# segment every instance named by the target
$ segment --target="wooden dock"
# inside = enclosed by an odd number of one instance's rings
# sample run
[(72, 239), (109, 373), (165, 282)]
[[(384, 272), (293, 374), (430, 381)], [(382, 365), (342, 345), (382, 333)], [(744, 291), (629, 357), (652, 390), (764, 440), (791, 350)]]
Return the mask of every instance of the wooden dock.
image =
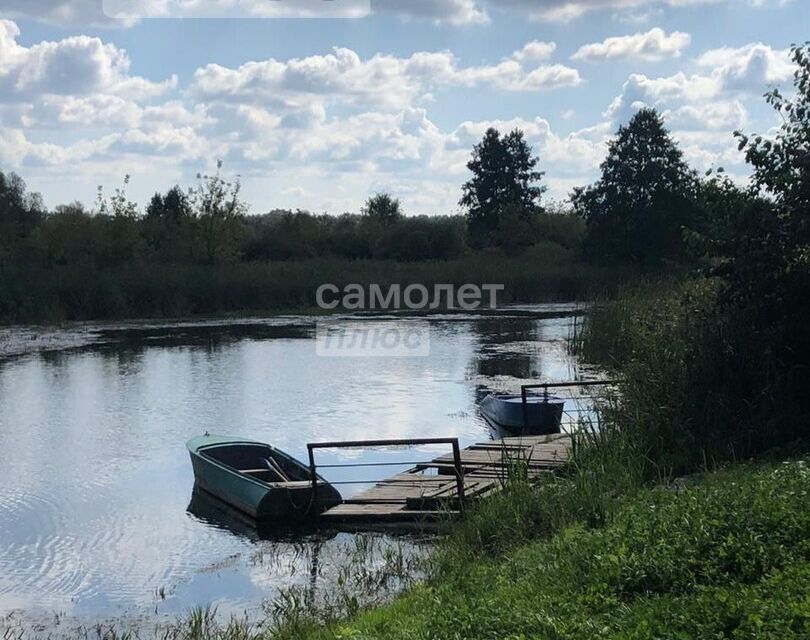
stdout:
[(359, 443), (326, 443), (310, 446), (310, 463), (314, 474), (315, 466), (313, 449), (358, 446), (396, 446), (435, 443), (453, 444), (453, 452), (419, 464), (408, 470), (381, 481), (320, 515), (321, 524), (341, 528), (393, 528), (400, 529), (430, 526), (458, 515), (470, 502), (500, 491), (511, 474), (518, 469), (532, 479), (559, 469), (567, 463), (572, 445), (571, 436), (564, 433), (546, 436), (528, 436), (507, 438), (475, 444), (460, 450), (455, 439), (415, 441), (387, 441)]

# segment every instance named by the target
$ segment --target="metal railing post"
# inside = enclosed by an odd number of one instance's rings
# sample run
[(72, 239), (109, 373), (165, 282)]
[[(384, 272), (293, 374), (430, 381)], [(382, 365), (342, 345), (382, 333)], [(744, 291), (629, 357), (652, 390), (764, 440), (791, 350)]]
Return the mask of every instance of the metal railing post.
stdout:
[(528, 427), (528, 417), (527, 394), (527, 386), (523, 385), (521, 388), (522, 402), (523, 424), (524, 434)]
[(314, 448), (311, 443), (307, 445), (308, 451), (309, 461), (309, 465), (312, 487), (313, 495), (313, 499), (315, 499), (317, 492), (317, 477), (315, 461), (314, 456)]
[(464, 509), (465, 494), (463, 469), (461, 462), (460, 449), (458, 439), (454, 439), (452, 443), (454, 462), (454, 467), (456, 475), (459, 509), (462, 513)]

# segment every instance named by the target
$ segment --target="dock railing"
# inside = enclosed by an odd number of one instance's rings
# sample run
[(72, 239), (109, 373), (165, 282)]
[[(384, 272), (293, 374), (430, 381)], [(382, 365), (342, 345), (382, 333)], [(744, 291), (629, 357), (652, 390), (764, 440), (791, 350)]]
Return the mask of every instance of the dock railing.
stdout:
[[(451, 445), (453, 454), (453, 468), (456, 482), (459, 510), (463, 510), (465, 501), (464, 474), (458, 438), (423, 438), (415, 439), (367, 440), (308, 443), (309, 468), (313, 491), (313, 495), (316, 495), (318, 478), (315, 451), (323, 449), (347, 449), (393, 447), (410, 447), (430, 445)], [(394, 462), (377, 462), (375, 463), (336, 464), (321, 465), (320, 468), (360, 467), (393, 466), (422, 465), (426, 463)], [(352, 499), (344, 500), (344, 503), (351, 503)], [(364, 482), (360, 484), (370, 484), (374, 481)], [(338, 482), (332, 484), (346, 484)]]

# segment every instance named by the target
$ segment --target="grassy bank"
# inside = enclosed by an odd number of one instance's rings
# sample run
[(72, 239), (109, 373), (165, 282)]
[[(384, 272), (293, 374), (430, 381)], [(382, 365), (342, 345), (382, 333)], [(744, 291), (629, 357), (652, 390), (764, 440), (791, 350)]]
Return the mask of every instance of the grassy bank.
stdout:
[(413, 262), (329, 259), (325, 258), (286, 262), (243, 262), (218, 266), (161, 264), (142, 262), (99, 270), (92, 265), (85, 268), (76, 265), (45, 270), (7, 264), (0, 267), (0, 322), (54, 322), (72, 320), (178, 317), (313, 308), (316, 303), (316, 291), (322, 284), (378, 284), (382, 285), (419, 283), (430, 288), (436, 284), (503, 284), (506, 288), (499, 296), (499, 303), (582, 300), (595, 290), (614, 289), (632, 273), (628, 269), (591, 266), (581, 262), (574, 252), (554, 243), (536, 245), (520, 255), (509, 256), (498, 251), (475, 253), (453, 260)]
[[(643, 490), (631, 497), (612, 499), (604, 524), (596, 528), (578, 520), (549, 539), (515, 545), (506, 537), (495, 557), (482, 552), (476, 562), (445, 564), (440, 580), (417, 588), (387, 608), (367, 612), (354, 619), (311, 634), (312, 638), (384, 638), (388, 639), (469, 638), (698, 638), (798, 638), (810, 635), (810, 513), (806, 508), (810, 490), (810, 468), (801, 460), (782, 464), (738, 467), (688, 481), (686, 485)], [(455, 545), (469, 549), (467, 535), (450, 540), (450, 559)], [(300, 628), (287, 635), (300, 638)]]

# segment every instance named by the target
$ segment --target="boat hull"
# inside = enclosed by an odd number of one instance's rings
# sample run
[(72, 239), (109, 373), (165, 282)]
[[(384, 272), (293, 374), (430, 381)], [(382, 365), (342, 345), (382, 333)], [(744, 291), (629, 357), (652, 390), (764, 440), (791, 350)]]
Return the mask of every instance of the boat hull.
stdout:
[(525, 414), (521, 395), (501, 394), (491, 394), (482, 400), (479, 406), (481, 413), (490, 425), (511, 434), (528, 435), (542, 435), (560, 433), (564, 405), (564, 400), (552, 396), (547, 399), (532, 395), (527, 398)]
[[(194, 440), (188, 446), (191, 458), (196, 487), (217, 498), (243, 513), (257, 520), (285, 525), (316, 515), (326, 509), (342, 502), (340, 495), (331, 485), (319, 477), (314, 491), (310, 480), (300, 480), (288, 482), (262, 482), (206, 455), (206, 445)], [(299, 465), (302, 474), (307, 470), (295, 460), (261, 443), (233, 442), (234, 446), (247, 445), (265, 446), (276, 455), (284, 455), (287, 463)]]

